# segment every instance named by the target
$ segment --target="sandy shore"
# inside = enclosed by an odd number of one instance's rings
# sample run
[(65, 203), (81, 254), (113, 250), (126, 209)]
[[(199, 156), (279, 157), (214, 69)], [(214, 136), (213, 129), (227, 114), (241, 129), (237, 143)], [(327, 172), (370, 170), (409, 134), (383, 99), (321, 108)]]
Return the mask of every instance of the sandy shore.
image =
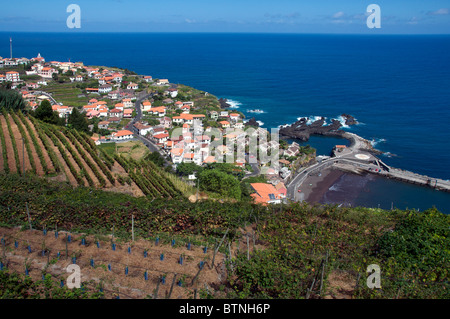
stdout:
[(335, 182), (345, 173), (343, 171), (330, 167), (332, 168), (327, 168), (321, 171), (319, 177), (319, 172), (313, 175), (308, 177), (303, 183), (301, 189), (304, 194), (305, 201), (312, 203), (316, 203), (320, 201), (324, 195)]

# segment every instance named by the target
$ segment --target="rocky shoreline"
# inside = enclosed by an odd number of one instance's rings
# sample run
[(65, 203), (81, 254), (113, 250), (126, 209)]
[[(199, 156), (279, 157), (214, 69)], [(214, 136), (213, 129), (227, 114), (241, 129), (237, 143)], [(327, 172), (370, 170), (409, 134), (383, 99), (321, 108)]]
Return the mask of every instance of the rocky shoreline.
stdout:
[[(325, 125), (325, 118), (321, 117), (320, 119), (308, 124), (308, 118), (301, 118), (296, 122), (290, 125), (282, 126), (279, 130), (280, 139), (297, 139), (304, 142), (308, 141), (311, 135), (318, 135), (332, 137), (341, 137), (350, 140), (351, 148), (357, 142), (356, 139), (358, 139), (359, 145), (363, 145), (363, 148), (368, 151), (375, 154), (381, 154), (382, 152), (373, 148), (370, 142), (360, 137), (355, 134), (349, 133), (341, 129), (343, 126), (341, 122), (335, 119), (331, 119), (331, 124)], [(345, 121), (345, 125), (349, 126), (358, 124), (358, 121), (352, 116), (348, 114), (342, 114), (341, 116)]]

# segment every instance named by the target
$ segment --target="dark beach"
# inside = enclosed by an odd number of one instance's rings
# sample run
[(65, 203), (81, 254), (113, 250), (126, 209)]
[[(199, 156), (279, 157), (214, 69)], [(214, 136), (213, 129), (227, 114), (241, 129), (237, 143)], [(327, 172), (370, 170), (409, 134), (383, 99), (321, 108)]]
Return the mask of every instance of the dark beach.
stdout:
[(303, 184), (302, 189), (304, 196), (305, 200), (310, 203), (316, 203), (320, 202), (324, 195), (328, 192), (330, 187), (342, 177), (345, 173), (340, 170), (332, 168), (328, 168), (321, 171), (321, 177), (317, 174), (308, 177)]

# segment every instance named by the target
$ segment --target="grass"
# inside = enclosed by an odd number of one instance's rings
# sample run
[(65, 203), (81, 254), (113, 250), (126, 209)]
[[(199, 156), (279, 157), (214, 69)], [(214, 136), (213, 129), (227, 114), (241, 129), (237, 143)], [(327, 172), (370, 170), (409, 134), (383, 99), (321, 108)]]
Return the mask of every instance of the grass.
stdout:
[(41, 87), (42, 91), (49, 93), (51, 93), (54, 99), (61, 102), (65, 105), (79, 107), (88, 104), (90, 97), (87, 96), (82, 98), (77, 97), (80, 94), (82, 94), (82, 90), (75, 87), (77, 85), (74, 83), (52, 83), (45, 87)]
[(146, 146), (140, 141), (128, 141), (130, 142), (118, 143), (113, 142), (111, 143), (103, 143), (97, 147), (101, 148), (108, 153), (112, 157), (116, 152), (116, 146), (117, 148), (117, 154), (121, 155), (128, 159), (131, 158), (138, 160), (145, 157), (150, 152)]

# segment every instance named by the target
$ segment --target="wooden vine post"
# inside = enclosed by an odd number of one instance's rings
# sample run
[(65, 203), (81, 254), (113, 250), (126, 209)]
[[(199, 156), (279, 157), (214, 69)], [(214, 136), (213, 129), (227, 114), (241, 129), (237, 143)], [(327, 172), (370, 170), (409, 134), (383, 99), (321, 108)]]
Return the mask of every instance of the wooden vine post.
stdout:
[(211, 270), (214, 266), (215, 260), (216, 255), (219, 250), (219, 249), (228, 233), (229, 229), (227, 229), (219, 244), (215, 250), (213, 256), (212, 264), (211, 265)]

